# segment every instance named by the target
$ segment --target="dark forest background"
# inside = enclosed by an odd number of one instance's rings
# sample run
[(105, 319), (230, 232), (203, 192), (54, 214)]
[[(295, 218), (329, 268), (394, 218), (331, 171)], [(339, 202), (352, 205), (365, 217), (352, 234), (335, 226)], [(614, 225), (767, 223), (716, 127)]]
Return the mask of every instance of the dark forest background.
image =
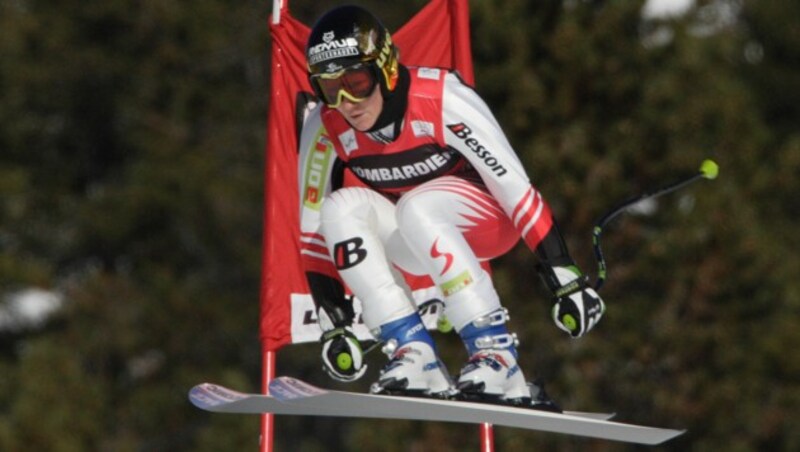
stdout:
[[(255, 416), (214, 415), (196, 410), (185, 398), (189, 388), (200, 381), (214, 381), (247, 391), (260, 389), (261, 359), (258, 329), (265, 130), (270, 81), (267, 1), (6, 0), (0, 3), (0, 390), (0, 451), (253, 451), (258, 449), (259, 421)], [(699, 1), (682, 17), (643, 17), (641, 1), (470, 1), (477, 90), (490, 104), (538, 187), (550, 201), (579, 264), (594, 275), (590, 227), (616, 201), (696, 171), (703, 158), (715, 158), (721, 169), (718, 181), (704, 181), (616, 219), (603, 236), (611, 273), (603, 294), (609, 309), (602, 323), (583, 340), (571, 340), (552, 325), (546, 292), (535, 274), (533, 255), (522, 245), (495, 263), (497, 283), (521, 340), (521, 362), (530, 377), (544, 377), (550, 393), (569, 409), (618, 412), (618, 420), (688, 430), (687, 434), (654, 450), (687, 451), (800, 451), (800, 257), (800, 170), (800, 2)], [(478, 450), (478, 427), (441, 423), (284, 417), (275, 420), (278, 451), (368, 450), (417, 451)], [(622, 444), (497, 427), (497, 450), (610, 451), (639, 449)], [(278, 352), (278, 374), (293, 375), (324, 386), (364, 391), (382, 363), (376, 352), (365, 380), (349, 386), (336, 385), (321, 372), (317, 344), (290, 346)], [(362, 1), (395, 30), (425, 3)], [(37, 321), (22, 313), (33, 289), (47, 294), (58, 308)], [(465, 356), (455, 335), (439, 335), (445, 361), (455, 373)], [(334, 3), (292, 0), (292, 13), (308, 24)]]

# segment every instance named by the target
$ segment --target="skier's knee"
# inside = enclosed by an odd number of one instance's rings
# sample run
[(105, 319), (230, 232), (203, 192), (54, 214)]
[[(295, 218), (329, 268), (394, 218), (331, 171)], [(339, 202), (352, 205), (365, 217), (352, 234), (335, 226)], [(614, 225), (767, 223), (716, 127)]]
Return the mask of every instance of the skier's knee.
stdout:
[(320, 211), (321, 221), (336, 221), (342, 218), (347, 217), (352, 215), (353, 211), (363, 204), (363, 197), (359, 195), (358, 188), (353, 187), (349, 188), (343, 188), (334, 192), (325, 198)]
[[(395, 215), (398, 226), (402, 230), (406, 230), (410, 227), (414, 227), (420, 224), (429, 222), (436, 217), (437, 208), (436, 203), (431, 201), (425, 194), (418, 194), (402, 198), (398, 204)], [(440, 205), (437, 209), (441, 209)]]

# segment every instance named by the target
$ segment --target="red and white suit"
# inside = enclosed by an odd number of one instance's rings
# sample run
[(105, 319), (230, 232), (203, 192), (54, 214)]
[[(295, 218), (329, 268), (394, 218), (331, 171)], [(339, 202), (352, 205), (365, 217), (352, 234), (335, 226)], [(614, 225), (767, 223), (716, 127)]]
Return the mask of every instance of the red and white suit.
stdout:
[[(474, 90), (461, 82), (457, 75), (441, 68), (411, 68), (408, 101), (399, 134), (391, 141), (382, 139), (382, 132), (362, 133), (353, 129), (336, 110), (320, 105), (307, 114), (300, 139), (301, 251), (305, 270), (341, 279), (362, 302), (364, 323), (371, 329), (409, 314), (415, 309), (396, 269), (415, 275), (429, 275), (444, 298), (447, 317), (458, 331), (470, 322), (501, 307), (490, 277), (480, 264), (510, 250), (521, 237), (533, 251), (553, 227), (552, 213), (539, 192), (532, 187), (523, 167), (490, 110)], [(341, 187), (341, 167), (347, 167), (366, 187)]]

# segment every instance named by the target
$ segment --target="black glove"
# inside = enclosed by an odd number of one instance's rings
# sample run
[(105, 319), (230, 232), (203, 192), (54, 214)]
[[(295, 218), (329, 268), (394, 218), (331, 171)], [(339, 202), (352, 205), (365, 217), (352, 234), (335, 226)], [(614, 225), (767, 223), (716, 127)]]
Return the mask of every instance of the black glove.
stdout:
[(306, 275), (313, 298), (318, 308), (319, 325), (323, 332), (321, 339), (322, 345), (322, 352), (323, 370), (338, 381), (349, 382), (359, 379), (366, 371), (363, 354), (359, 341), (353, 333), (351, 327), (354, 317), (352, 298), (346, 296), (343, 284), (337, 279), (321, 273), (307, 272)]
[(552, 317), (558, 328), (568, 333), (574, 338), (581, 337), (589, 331), (598, 323), (605, 311), (605, 304), (595, 290), (587, 285), (586, 280), (575, 267), (551, 267), (552, 275), (561, 287), (551, 287), (554, 293), (554, 305), (552, 309)]
[(359, 341), (349, 327), (340, 327), (323, 333), (321, 338), (322, 346), (322, 352), (323, 370), (333, 379), (344, 382), (351, 382), (357, 380), (363, 376), (366, 371), (367, 366), (364, 362), (363, 352)]

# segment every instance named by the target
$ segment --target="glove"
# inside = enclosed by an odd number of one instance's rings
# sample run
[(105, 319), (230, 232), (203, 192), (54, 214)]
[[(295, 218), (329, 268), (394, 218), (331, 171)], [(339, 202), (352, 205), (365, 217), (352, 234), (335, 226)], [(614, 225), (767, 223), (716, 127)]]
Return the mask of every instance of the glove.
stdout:
[(593, 328), (599, 321), (605, 311), (605, 304), (595, 290), (588, 286), (586, 281), (574, 267), (553, 267), (553, 271), (559, 282), (563, 281), (567, 282), (555, 291), (555, 301), (552, 311), (552, 317), (558, 328), (568, 333), (574, 338), (581, 337)]
[(365, 374), (367, 366), (364, 362), (364, 358), (360, 343), (349, 327), (340, 327), (326, 332), (321, 336), (323, 369), (330, 377), (338, 381), (345, 382), (351, 382), (359, 379)]

